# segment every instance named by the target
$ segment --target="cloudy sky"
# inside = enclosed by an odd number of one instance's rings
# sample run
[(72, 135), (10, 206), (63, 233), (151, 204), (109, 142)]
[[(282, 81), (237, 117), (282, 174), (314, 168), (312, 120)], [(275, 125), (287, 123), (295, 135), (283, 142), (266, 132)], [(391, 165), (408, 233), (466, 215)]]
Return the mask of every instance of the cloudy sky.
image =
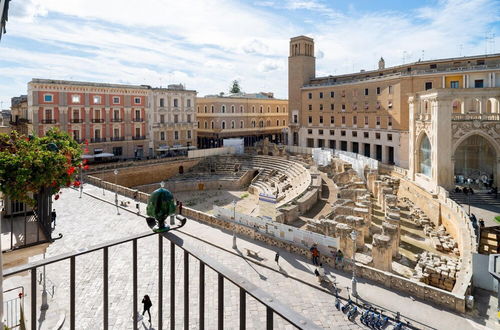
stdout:
[(0, 102), (8, 109), (11, 97), (26, 93), (27, 82), (34, 78), (69, 79), (76, 80), (165, 86), (172, 83), (182, 83), (202, 95), (227, 91), (233, 79), (239, 79), (244, 91), (274, 91), (278, 97), (287, 98), (287, 68), (288, 42), (291, 37), (304, 34), (315, 38), (317, 62), (317, 75), (337, 74), (374, 69), (381, 55), (385, 58), (387, 67), (421, 59), (430, 59), (500, 52), (500, 0), (356, 0), (256, 0), (252, 1), (202, 0), (12, 0), (6, 33), (0, 42)]

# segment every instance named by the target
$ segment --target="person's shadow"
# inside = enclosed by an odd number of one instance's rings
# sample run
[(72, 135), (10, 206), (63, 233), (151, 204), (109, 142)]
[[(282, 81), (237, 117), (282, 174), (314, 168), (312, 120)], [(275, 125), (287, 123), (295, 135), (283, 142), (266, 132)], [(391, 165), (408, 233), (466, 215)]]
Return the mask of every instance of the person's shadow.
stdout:
[[(155, 330), (151, 324), (149, 324), (149, 326), (145, 323), (147, 322), (142, 321), (142, 325), (145, 330)], [(149, 323), (148, 321), (147, 323)]]

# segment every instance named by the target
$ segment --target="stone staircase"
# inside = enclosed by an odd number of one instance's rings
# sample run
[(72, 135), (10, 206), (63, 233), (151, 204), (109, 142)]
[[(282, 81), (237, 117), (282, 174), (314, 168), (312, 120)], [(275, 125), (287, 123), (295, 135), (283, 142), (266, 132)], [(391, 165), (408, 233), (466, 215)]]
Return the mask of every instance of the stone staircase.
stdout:
[(461, 192), (458, 193), (454, 191), (449, 193), (449, 197), (456, 202), (460, 204), (464, 204), (466, 205), (470, 202), (471, 205), (487, 205), (491, 206), (498, 207), (500, 212), (500, 193), (496, 199), (494, 194), (489, 194), (485, 191), (479, 191), (472, 194), (466, 195)]

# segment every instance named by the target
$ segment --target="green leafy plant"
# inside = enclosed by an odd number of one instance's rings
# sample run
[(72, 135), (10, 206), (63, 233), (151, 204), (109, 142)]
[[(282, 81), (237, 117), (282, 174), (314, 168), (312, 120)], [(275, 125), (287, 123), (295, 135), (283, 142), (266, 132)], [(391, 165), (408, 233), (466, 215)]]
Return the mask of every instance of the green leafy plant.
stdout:
[(81, 159), (82, 152), (82, 146), (66, 133), (52, 128), (42, 137), (20, 135), (16, 130), (9, 134), (0, 134), (0, 191), (12, 199), (34, 206), (35, 202), (33, 194), (48, 190), (51, 195), (57, 194), (62, 187), (73, 185), (77, 187), (81, 184), (75, 180), (78, 168), (83, 167), (88, 168)]

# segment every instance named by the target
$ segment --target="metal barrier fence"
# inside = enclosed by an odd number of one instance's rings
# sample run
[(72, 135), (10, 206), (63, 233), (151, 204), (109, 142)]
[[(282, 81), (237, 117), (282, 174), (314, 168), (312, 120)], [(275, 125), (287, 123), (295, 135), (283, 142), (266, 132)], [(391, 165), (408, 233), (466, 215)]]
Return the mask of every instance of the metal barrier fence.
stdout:
[[(158, 329), (163, 329), (163, 245), (165, 240), (170, 241), (170, 328), (174, 330), (176, 317), (175, 272), (175, 254), (176, 248), (183, 249), (183, 324), (185, 329), (189, 329), (189, 311), (190, 303), (189, 286), (190, 282), (189, 265), (190, 258), (194, 258), (199, 261), (199, 310), (198, 329), (205, 329), (205, 271), (207, 267), (217, 273), (217, 317), (218, 329), (224, 329), (224, 282), (228, 281), (239, 288), (239, 329), (246, 329), (246, 316), (247, 312), (246, 301), (247, 296), (251, 296), (266, 307), (266, 329), (273, 329), (273, 320), (275, 313), (298, 329), (321, 329), (312, 322), (275, 299), (243, 277), (221, 265), (213, 259), (199, 252), (195, 246), (170, 233), (157, 234), (149, 232), (122, 239), (116, 240), (73, 252), (63, 254), (9, 269), (4, 271), (4, 277), (10, 276), (28, 271), (31, 276), (30, 318), (32, 330), (37, 330), (37, 302), (37, 269), (44, 266), (70, 259), (70, 301), (69, 326), (72, 330), (76, 328), (75, 317), (77, 312), (75, 303), (76, 271), (76, 261), (79, 256), (90, 253), (102, 253), (103, 259), (103, 291), (102, 295), (103, 313), (102, 327), (107, 330), (109, 326), (109, 285), (108, 281), (109, 273), (108, 264), (109, 256), (108, 251), (110, 247), (132, 242), (133, 308), (132, 315), (138, 315), (138, 259), (137, 242), (143, 238), (158, 235)], [(132, 329), (137, 330), (139, 324), (134, 317), (131, 321)]]
[(21, 317), (23, 308), (24, 298), (24, 288), (22, 286), (10, 289), (3, 292), (4, 298), (10, 296), (15, 298), (8, 298), (4, 301), (4, 305), (3, 307), (5, 320), (4, 323), (9, 329), (13, 329), (19, 327), (21, 324)]

